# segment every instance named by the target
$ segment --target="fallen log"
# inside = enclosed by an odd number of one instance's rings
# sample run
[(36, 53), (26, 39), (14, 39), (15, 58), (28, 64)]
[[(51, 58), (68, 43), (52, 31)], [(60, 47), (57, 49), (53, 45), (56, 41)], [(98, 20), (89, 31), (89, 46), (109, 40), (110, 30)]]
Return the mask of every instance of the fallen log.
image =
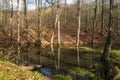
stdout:
[(32, 71), (38, 69), (42, 68), (41, 67), (41, 65), (35, 65), (33, 66), (20, 66), (20, 69), (25, 70)]

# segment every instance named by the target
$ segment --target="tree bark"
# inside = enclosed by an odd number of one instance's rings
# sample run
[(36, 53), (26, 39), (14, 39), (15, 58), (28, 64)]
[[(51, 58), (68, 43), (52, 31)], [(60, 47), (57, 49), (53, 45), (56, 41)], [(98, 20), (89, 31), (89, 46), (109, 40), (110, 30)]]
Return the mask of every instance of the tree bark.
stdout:
[(67, 0), (65, 0), (65, 14), (64, 12), (65, 16), (65, 20), (64, 24), (65, 22), (65, 26), (66, 28), (67, 21), (66, 17), (67, 19)]
[(51, 45), (53, 45), (54, 36), (55, 32), (55, 28), (53, 24), (53, 18), (54, 8), (54, 4), (53, 0), (52, 1), (52, 8), (51, 6), (52, 12), (52, 24), (53, 30), (51, 40)]
[[(119, 36), (119, 18), (117, 16), (116, 21), (116, 31)], [(119, 0), (116, 0), (116, 7), (118, 8), (118, 1)], [(117, 10), (116, 16), (117, 15), (119, 15), (119, 9), (118, 9)]]
[(13, 21), (12, 23), (13, 15), (13, 0), (11, 0), (11, 10), (10, 23), (10, 43), (12, 47), (12, 39), (13, 35), (12, 32), (13, 24), (12, 26)]
[(42, 2), (41, 4), (42, 0), (37, 0), (37, 4), (38, 12), (38, 29), (37, 27), (38, 32), (37, 30), (38, 37), (37, 42), (38, 40), (38, 46), (41, 47), (41, 6)]
[[(24, 0), (24, 21), (25, 33), (26, 33), (25, 37), (26, 41), (25, 50), (25, 54), (24, 58), (27, 59), (28, 59), (28, 53), (29, 49), (28, 51), (29, 47), (29, 36), (28, 31), (29, 27), (28, 29), (27, 16), (27, 0)], [(24, 64), (27, 65), (27, 63)]]
[(94, 37), (95, 33), (94, 35), (95, 31), (95, 27), (97, 23), (96, 19), (97, 21), (97, 11), (98, 3), (97, 5), (98, 0), (95, 0), (95, 5), (94, 14), (94, 18), (92, 30), (92, 49), (94, 46)]
[(112, 44), (112, 8), (113, 0), (109, 0), (110, 2), (109, 7), (110, 5), (109, 14), (109, 25), (108, 30), (109, 28), (108, 34), (104, 48), (104, 49), (101, 59), (103, 61), (109, 61), (110, 59), (109, 60), (110, 56), (110, 55)]
[(26, 39), (27, 43), (26, 41), (28, 47), (29, 38), (28, 29), (27, 16), (27, 0), (24, 0), (24, 25), (26, 33)]
[[(1, 16), (0, 21), (1, 21), (0, 25), (1, 29), (3, 25), (3, 15), (2, 6), (2, 2), (0, 5), (0, 10), (1, 8), (0, 13), (1, 13), (0, 16)], [(1, 41), (1, 35), (0, 37), (0, 43)], [(2, 32), (2, 28), (0, 31)], [(2, 34), (2, 33), (1, 32), (1, 34)]]
[(81, 0), (77, 0), (77, 4), (78, 14), (78, 25), (77, 38), (77, 48), (79, 45), (80, 38), (79, 40), (80, 36), (80, 32), (81, 20), (81, 15), (80, 17), (81, 13)]
[[(18, 47), (18, 56), (21, 56), (20, 55), (20, 26), (19, 21), (20, 23), (19, 18), (19, 14), (20, 16), (19, 9), (19, 0), (17, 0), (17, 35)], [(19, 58), (20, 58), (21, 57), (19, 57)], [(19, 65), (19, 62), (18, 63)]]
[(60, 47), (61, 38), (60, 35), (60, 0), (57, 0), (57, 13), (58, 25), (57, 24), (58, 28), (58, 47)]
[(104, 26), (104, 0), (102, 0), (102, 12), (101, 17), (102, 15), (101, 24), (101, 34), (103, 34)]

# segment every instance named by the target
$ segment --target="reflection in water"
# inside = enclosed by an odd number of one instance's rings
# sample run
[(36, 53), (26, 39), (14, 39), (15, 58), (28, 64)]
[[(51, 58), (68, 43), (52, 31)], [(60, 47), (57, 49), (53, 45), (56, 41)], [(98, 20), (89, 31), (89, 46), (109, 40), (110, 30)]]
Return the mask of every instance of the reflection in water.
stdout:
[(111, 80), (113, 76), (112, 77), (113, 73), (114, 75), (111, 63), (107, 62), (102, 62), (101, 73), (101, 77), (106, 80)]
[[(67, 71), (66, 70), (78, 67), (84, 68), (85, 69), (94, 71), (97, 76), (99, 75), (101, 77), (106, 80), (110, 80), (111, 75), (110, 77), (109, 75), (110, 71), (109, 66), (110, 68), (110, 65), (106, 63), (103, 65), (105, 66), (100, 69), (98, 68), (100, 68), (99, 66), (99, 62), (97, 61), (99, 57), (97, 56), (100, 56), (92, 53), (94, 52), (89, 53), (85, 52), (82, 52), (78, 47), (73, 49), (69, 48), (59, 48), (61, 47), (55, 48), (52, 44), (51, 46), (47, 46), (47, 48), (41, 50), (40, 47), (34, 46), (30, 48), (28, 53), (30, 54), (26, 55), (25, 54), (25, 48), (22, 48), (21, 51), (20, 55), (16, 53), (10, 55), (12, 56), (9, 57), (11, 61), (11, 62), (15, 62), (11, 60), (11, 59), (16, 58), (16, 60), (18, 60), (20, 65), (22, 65), (26, 62), (30, 65), (42, 65), (41, 71), (42, 70), (43, 72), (42, 73), (47, 75), (45, 76), (51, 77), (51, 75), (58, 74), (59, 74), (59, 71), (61, 75), (63, 71), (64, 72), (63, 75), (65, 75)], [(4, 57), (6, 58), (7, 53), (0, 52), (0, 58), (4, 58)], [(98, 72), (97, 69), (98, 69), (100, 70)], [(26, 58), (24, 57), (29, 56)], [(83, 79), (86, 80), (88, 79)], [(100, 74), (101, 72), (101, 76)], [(81, 80), (83, 80), (82, 78)], [(93, 56), (94, 55), (96, 56)]]
[(67, 72), (62, 70), (56, 70), (56, 68), (51, 67), (47, 66), (43, 66), (40, 70), (41, 73), (46, 76), (51, 77), (51, 76), (59, 74), (60, 75), (71, 75)]
[(77, 47), (77, 59), (78, 67), (80, 67), (80, 58), (79, 47)]
[(41, 65), (41, 53), (42, 51), (40, 46), (37, 47), (37, 51), (38, 57), (37, 55), (38, 62), (37, 60), (37, 65)]
[[(53, 44), (50, 45), (52, 53), (55, 57), (55, 53)], [(58, 60), (54, 59), (55, 65), (56, 70), (57, 68), (57, 61)]]
[(57, 56), (58, 54), (57, 59), (57, 69), (61, 68), (60, 67), (60, 50), (61, 50), (59, 46), (58, 48), (58, 52)]

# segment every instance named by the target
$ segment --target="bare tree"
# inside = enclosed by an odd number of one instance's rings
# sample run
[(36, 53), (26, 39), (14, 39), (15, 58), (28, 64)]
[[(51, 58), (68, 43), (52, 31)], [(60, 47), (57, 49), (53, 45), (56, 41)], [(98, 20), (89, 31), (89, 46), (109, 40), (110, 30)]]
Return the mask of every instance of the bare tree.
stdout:
[(87, 7), (88, 4), (86, 2), (86, 7), (85, 20), (85, 32), (88, 32), (88, 21), (89, 17), (87, 8), (88, 6)]
[(20, 16), (19, 9), (19, 0), (17, 0), (17, 33), (18, 31), (17, 35), (18, 47), (18, 57), (20, 54), (20, 26), (19, 21), (20, 23), (19, 14)]
[(40, 41), (41, 35), (41, 8), (42, 0), (37, 0), (37, 7), (38, 19), (38, 30), (37, 28), (38, 32), (37, 30), (38, 37), (37, 41), (40, 48), (41, 46), (41, 39)]
[[(53, 30), (51, 40), (51, 46), (54, 46), (52, 45), (53, 43), (55, 31), (55, 28), (53, 22), (54, 9), (54, 0), (52, 0), (51, 2), (52, 7), (51, 5), (52, 13), (52, 24)], [(50, 5), (50, 2), (48, 2), (49, 3)]]
[(110, 4), (109, 2), (110, 9), (109, 7), (109, 25), (108, 30), (109, 28), (108, 34), (104, 48), (104, 49), (101, 59), (103, 61), (109, 61), (110, 55), (112, 44), (112, 10), (113, 0), (109, 0)]
[(59, 69), (60, 69), (60, 60), (61, 48), (59, 46), (57, 50), (58, 51), (57, 58), (57, 64), (56, 68)]
[(28, 46), (28, 40), (29, 42), (28, 38), (29, 39), (28, 29), (27, 16), (27, 0), (24, 0), (24, 25), (26, 33), (26, 38), (27, 44)]
[[(28, 55), (29, 43), (29, 38), (28, 29), (27, 16), (27, 0), (23, 0), (24, 2), (24, 21), (25, 33), (26, 33), (25, 36), (26, 41), (25, 48), (25, 54), (24, 58), (27, 59), (28, 59)], [(24, 64), (27, 65), (27, 63)]]
[(65, 0), (65, 14), (64, 12), (65, 16), (65, 26), (66, 28), (67, 19), (66, 21), (67, 15), (67, 0)]
[[(2, 1), (0, 4), (0, 17), (1, 15), (0, 19), (1, 23), (0, 22), (0, 26), (2, 29), (3, 21), (3, 16), (2, 5)], [(1, 30), (1, 32), (2, 32), (2, 31)], [(1, 39), (1, 36), (0, 38)], [(0, 41), (1, 41), (2, 40), (0, 40)]]
[[(40, 55), (41, 51), (41, 14), (42, 4), (42, 0), (36, 0), (37, 14), (37, 22), (38, 20), (37, 29), (37, 42), (36, 40), (37, 53)], [(39, 57), (38, 55), (39, 61), (38, 60), (37, 64), (40, 64), (40, 56)]]
[(10, 23), (10, 43), (12, 46), (12, 41), (13, 33), (12, 35), (13, 24), (12, 26), (13, 22), (12, 23), (13, 15), (13, 0), (11, 0), (11, 10)]
[(99, 0), (95, 0), (95, 4), (94, 13), (94, 18), (92, 30), (93, 30), (92, 33), (92, 47), (94, 47), (94, 37), (95, 33), (94, 35), (95, 29), (95, 27), (97, 23), (97, 11), (98, 3), (97, 5), (98, 1)]
[(79, 45), (80, 31), (81, 21), (81, 15), (80, 17), (81, 13), (81, 0), (77, 0), (77, 4), (78, 14), (78, 25), (77, 38), (77, 48)]
[(57, 0), (57, 14), (58, 26), (58, 45), (60, 48), (60, 41), (61, 43), (60, 39), (61, 41), (60, 34), (60, 0)]
[[(57, 10), (55, 22), (55, 28), (54, 29), (56, 28), (57, 26), (58, 36), (58, 45), (60, 48), (60, 41), (61, 43), (60, 38), (60, 0), (57, 0)], [(56, 3), (56, 1), (50, 0), (52, 1), (46, 0), (49, 4), (53, 4), (52, 5)], [(54, 35), (54, 30), (53, 31), (51, 39), (51, 43), (53, 43)]]
[(102, 15), (101, 24), (101, 34), (103, 34), (104, 24), (104, 2), (106, 1), (102, 0), (102, 12), (101, 17)]
[[(116, 17), (116, 28), (118, 36), (119, 34), (119, 25), (118, 25), (120, 20), (118, 19), (120, 18)], [(116, 9), (117, 7), (116, 11), (117, 9), (116, 15), (118, 16), (119, 15), (119, 11), (118, 0), (116, 0)]]

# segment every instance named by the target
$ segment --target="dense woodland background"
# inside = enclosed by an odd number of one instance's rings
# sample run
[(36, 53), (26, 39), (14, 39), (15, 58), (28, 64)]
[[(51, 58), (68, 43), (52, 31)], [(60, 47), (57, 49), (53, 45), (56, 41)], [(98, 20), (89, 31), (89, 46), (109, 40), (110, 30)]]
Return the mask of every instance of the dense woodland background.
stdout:
[[(62, 1), (56, 1), (52, 0), (40, 1), (35, 0), (36, 2), (36, 10), (28, 11), (28, 6), (27, 1), (23, 1), (23, 8), (20, 12), (19, 9), (19, 5), (13, 7), (14, 2), (12, 0), (8, 1), (7, 1), (0, 5), (5, 8), (1, 9), (1, 34), (0, 32), (1, 38), (1, 43), (6, 43), (4, 44), (8, 45), (8, 43), (21, 43), (25, 45), (26, 41), (30, 43), (34, 43), (36, 42), (38, 38), (36, 37), (41, 37), (41, 39), (42, 43), (46, 43), (47, 45), (50, 41), (50, 43), (57, 42), (57, 34), (61, 35), (61, 43), (69, 45), (74, 45), (78, 42), (82, 45), (92, 46), (92, 47), (97, 44), (104, 46), (106, 37), (109, 30), (109, 24), (112, 28), (112, 33), (114, 41), (115, 47), (118, 48), (119, 46), (119, 38), (120, 18), (120, 12), (119, 14), (120, 8), (120, 1), (118, 0), (111, 0), (112, 2), (111, 7), (112, 11), (111, 16), (111, 21), (109, 20), (110, 14), (110, 1), (108, 0), (97, 0), (89, 2), (85, 0), (77, 1), (77, 0), (72, 2), (74, 3), (70, 4), (66, 4), (66, 0)], [(29, 40), (25, 38), (25, 30), (26, 32), (27, 37), (29, 37)], [(59, 23), (55, 21), (58, 21), (57, 17), (59, 15)], [(57, 28), (58, 24), (60, 24), (60, 29)], [(60, 44), (60, 40), (58, 38), (59, 42)], [(57, 32), (61, 32), (60, 34)], [(55, 34), (55, 38), (54, 36), (53, 34)], [(77, 31), (80, 30), (79, 32)], [(18, 3), (19, 4), (19, 0)]]
[[(7, 1), (2, 4), (1, 5), (1, 30), (0, 37), (1, 47), (8, 48), (10, 48), (10, 46), (18, 47), (18, 52), (20, 52), (20, 50), (23, 46), (27, 48), (32, 44), (33, 45), (34, 44), (38, 46), (39, 50), (43, 43), (45, 45), (52, 43), (56, 43), (60, 46), (61, 45), (70, 46), (88, 46), (96, 48), (98, 47), (101, 48), (105, 47), (104, 48), (103, 54), (110, 54), (111, 47), (116, 49), (120, 49), (120, 44), (119, 40), (120, 38), (119, 34), (120, 24), (120, 12), (119, 14), (120, 8), (120, 1), (118, 0), (96, 0), (92, 2), (88, 3), (87, 1), (83, 0), (78, 0), (73, 2), (73, 4), (67, 4), (66, 1), (67, 0), (63, 1), (58, 0), (58, 1), (51, 0), (46, 0), (44, 5), (43, 3), (42, 5), (42, 0), (35, 1), (36, 6), (36, 10), (28, 11), (28, 4), (27, 0), (23, 0), (23, 5), (22, 10), (19, 10), (19, 5), (15, 6), (17, 7), (13, 6), (14, 3), (13, 0), (9, 0), (11, 1)], [(19, 4), (19, 0), (17, 2), (17, 4)], [(106, 59), (105, 55), (104, 56)]]
[[(81, 28), (82, 32), (80, 33), (82, 34), (83, 31), (88, 32), (90, 33), (86, 35), (88, 35), (92, 33), (94, 24), (95, 22), (95, 27), (94, 31), (97, 32), (99, 32), (101, 34), (106, 32), (108, 28), (109, 22), (109, 1), (103, 0), (104, 2), (102, 6), (102, 0), (97, 0), (97, 3), (93, 2), (87, 3), (87, 1), (82, 0), (81, 3), (80, 13), (81, 19)], [(61, 1), (62, 4), (60, 4), (60, 20), (61, 34), (65, 33), (63, 34), (69, 35), (73, 37), (76, 37), (77, 32), (78, 28), (78, 9), (77, 4), (74, 0), (74, 3), (69, 5), (66, 3), (65, 5), (65, 1)], [(53, 29), (54, 31), (57, 7), (55, 3), (53, 6), (51, 4), (47, 4), (47, 1), (46, 3), (46, 7), (45, 4), (42, 4), (40, 14), (41, 18), (41, 35), (43, 35), (42, 39), (43, 38), (45, 38), (45, 35), (49, 29), (50, 33)], [(11, 31), (10, 26), (10, 18), (12, 18), (13, 35), (14, 35), (13, 38), (14, 36), (15, 38), (14, 32), (16, 31), (17, 33), (17, 10), (11, 11), (11, 7), (9, 6), (13, 5), (8, 3), (10, 2), (6, 2), (6, 6), (7, 8), (5, 11), (4, 9), (2, 10), (1, 19), (1, 29), (4, 28), (9, 32)], [(112, 9), (112, 24), (113, 32), (119, 34), (120, 19), (119, 15), (120, 17), (119, 9), (120, 11), (120, 4), (119, 0), (113, 0)], [(38, 22), (37, 9), (32, 11), (27, 11), (27, 22), (29, 29), (36, 29), (37, 27)], [(20, 14), (19, 16), (20, 20), (19, 23), (21, 29), (21, 33), (23, 29), (24, 31), (24, 7), (23, 8), (21, 12), (20, 10)], [(48, 43), (50, 40), (50, 39), (47, 39)], [(49, 38), (50, 38), (51, 35), (49, 33)], [(36, 35), (32, 35), (30, 36), (34, 36)], [(82, 38), (79, 39), (83, 39), (83, 36)], [(24, 5), (23, 3), (23, 7)], [(103, 7), (103, 11), (102, 9)], [(95, 10), (96, 8), (96, 12)], [(8, 36), (10, 36), (9, 34)], [(23, 36), (22, 34), (21, 36)], [(75, 38), (74, 39), (75, 41)], [(64, 40), (63, 41), (64, 43)]]

